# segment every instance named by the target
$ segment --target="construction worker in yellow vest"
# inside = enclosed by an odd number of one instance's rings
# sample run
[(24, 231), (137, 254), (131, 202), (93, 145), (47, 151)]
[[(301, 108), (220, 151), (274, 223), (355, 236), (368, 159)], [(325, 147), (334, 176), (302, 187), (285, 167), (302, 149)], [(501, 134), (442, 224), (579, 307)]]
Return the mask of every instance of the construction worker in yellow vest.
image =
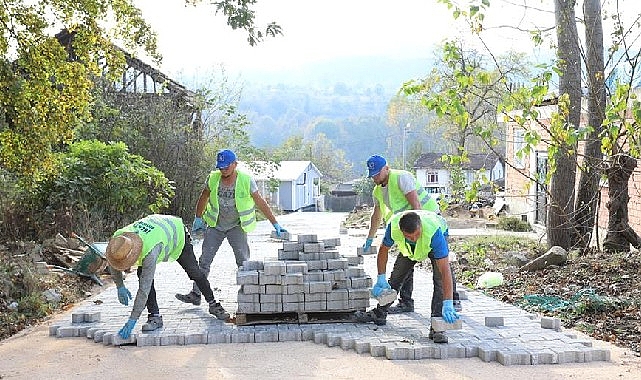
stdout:
[(119, 302), (127, 306), (132, 297), (130, 291), (125, 287), (123, 272), (133, 266), (137, 266), (137, 273), (139, 284), (131, 313), (128, 320), (118, 333), (122, 339), (128, 339), (145, 307), (148, 312), (148, 320), (142, 327), (143, 332), (153, 331), (163, 326), (163, 321), (159, 311), (154, 284), (154, 277), (157, 263), (177, 261), (192, 280), (196, 282), (202, 290), (209, 305), (209, 312), (223, 321), (227, 320), (229, 316), (220, 303), (216, 302), (209, 281), (199, 267), (194, 254), (191, 238), (181, 218), (168, 215), (153, 214), (141, 219), (116, 231), (108, 243), (106, 250), (106, 257), (110, 271), (116, 284)]
[[(363, 248), (365, 252), (369, 250), (378, 229), (382, 221), (387, 224), (393, 215), (399, 212), (407, 210), (427, 210), (440, 214), (439, 205), (419, 183), (411, 173), (403, 170), (390, 169), (385, 158), (379, 155), (372, 155), (367, 159), (368, 176), (374, 181), (375, 185), (372, 193), (374, 200), (374, 209), (371, 216), (369, 232)], [(412, 298), (413, 286), (413, 267), (399, 286), (399, 304), (388, 309), (390, 313), (414, 312), (414, 302)], [(455, 303), (458, 311), (462, 309), (455, 290)], [(435, 288), (440, 289), (442, 284), (434, 283)], [(454, 273), (451, 268), (450, 273), (454, 279)]]
[[(449, 251), (446, 238), (445, 224), (442, 217), (434, 212), (422, 210), (411, 210), (395, 214), (386, 229), (382, 244), (379, 249), (377, 259), (377, 266), (378, 274), (376, 283), (372, 289), (372, 295), (376, 297), (389, 288), (399, 291), (400, 286), (416, 264), (429, 258), (432, 264), (435, 282), (442, 285), (441, 289), (434, 288), (431, 306), (433, 317), (441, 317), (448, 323), (454, 323), (459, 317), (454, 308), (453, 299), (453, 280), (449, 263)], [(385, 325), (391, 303), (384, 305), (379, 304), (376, 308), (366, 312), (360, 311), (355, 313), (356, 321), (362, 323), (373, 322), (377, 325)], [(386, 278), (386, 268), (388, 260), (388, 252), (395, 243), (400, 252), (395, 263), (388, 282)], [(447, 343), (448, 339), (443, 331), (435, 331), (431, 328), (428, 337), (436, 343)]]
[[(250, 259), (250, 250), (246, 234), (250, 232), (256, 227), (256, 217), (255, 208), (257, 207), (272, 224), (278, 236), (287, 230), (280, 226), (267, 203), (260, 194), (255, 180), (248, 174), (237, 170), (237, 158), (233, 151), (226, 149), (218, 152), (217, 157), (216, 170), (211, 172), (197, 202), (194, 222), (192, 228), (192, 232), (205, 231), (199, 265), (202, 270), (208, 277), (212, 261), (223, 242), (226, 238), (234, 253), (237, 266), (242, 266), (244, 261)], [(188, 294), (175, 294), (176, 298), (183, 302), (199, 305), (201, 300), (201, 293), (196, 283)]]

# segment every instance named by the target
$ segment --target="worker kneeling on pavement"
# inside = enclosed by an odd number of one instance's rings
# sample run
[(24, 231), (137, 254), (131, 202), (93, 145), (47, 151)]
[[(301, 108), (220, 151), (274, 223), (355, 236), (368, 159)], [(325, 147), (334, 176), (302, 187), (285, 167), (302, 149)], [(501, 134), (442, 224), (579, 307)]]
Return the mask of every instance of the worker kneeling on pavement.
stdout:
[[(446, 239), (443, 233), (441, 217), (434, 212), (422, 210), (413, 210), (396, 213), (387, 226), (384, 238), (378, 252), (377, 261), (378, 274), (376, 283), (371, 291), (374, 297), (378, 297), (386, 290), (393, 289), (397, 291), (415, 264), (429, 258), (437, 264), (433, 267), (434, 276), (441, 276), (442, 291), (435, 289), (432, 296), (432, 317), (442, 317), (445, 322), (454, 323), (459, 317), (453, 306), (453, 282), (448, 259), (449, 251)], [(367, 312), (360, 311), (356, 312), (356, 321), (361, 322), (373, 322), (378, 325), (386, 325), (386, 319), (391, 303), (384, 305), (380, 304), (375, 308)], [(400, 252), (388, 282), (386, 278), (386, 270), (389, 249), (396, 244)], [(441, 331), (434, 331), (431, 327), (429, 337), (436, 343), (448, 343), (447, 336)]]
[(154, 214), (141, 219), (116, 231), (108, 243), (106, 250), (106, 257), (112, 275), (117, 286), (117, 291), (119, 302), (126, 306), (131, 298), (131, 293), (124, 285), (122, 272), (133, 266), (137, 266), (137, 275), (140, 282), (129, 319), (118, 333), (121, 338), (128, 339), (138, 320), (144, 308), (148, 310), (148, 320), (142, 327), (143, 332), (152, 331), (162, 327), (163, 323), (156, 297), (154, 285), (154, 276), (157, 263), (177, 261), (185, 271), (191, 280), (195, 281), (198, 285), (209, 304), (209, 312), (219, 319), (226, 320), (230, 316), (215, 299), (209, 281), (199, 267), (193, 251), (193, 247), (190, 236), (181, 218), (173, 216)]

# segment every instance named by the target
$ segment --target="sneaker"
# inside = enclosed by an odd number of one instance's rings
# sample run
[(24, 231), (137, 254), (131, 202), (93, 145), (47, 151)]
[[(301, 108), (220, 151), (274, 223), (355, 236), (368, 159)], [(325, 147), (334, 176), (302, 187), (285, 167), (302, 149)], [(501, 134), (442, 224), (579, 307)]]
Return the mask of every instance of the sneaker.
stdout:
[(181, 294), (175, 294), (175, 297), (182, 302), (186, 303), (190, 303), (197, 306), (200, 305), (201, 301), (201, 295), (195, 293), (195, 292), (191, 291), (191, 292), (185, 295)]
[(460, 300), (453, 300), (453, 305), (456, 312), (461, 312), (462, 310), (462, 305)]
[(388, 313), (393, 314), (403, 313), (414, 312), (414, 306), (412, 303), (404, 302), (399, 302), (396, 306), (392, 306), (388, 309)]
[(429, 339), (434, 341), (434, 343), (448, 343), (448, 338), (445, 334), (444, 332), (438, 331), (434, 331), (434, 330), (430, 328), (430, 331), (428, 337)]
[(378, 315), (374, 309), (369, 311), (359, 311), (355, 312), (355, 318), (357, 323), (363, 323), (374, 322), (376, 325), (381, 326), (386, 324), (386, 315)]
[(227, 313), (221, 304), (217, 302), (215, 302), (209, 305), (209, 313), (215, 316), (217, 319), (225, 321), (229, 319), (230, 317), (229, 313)]
[(141, 328), (143, 332), (153, 331), (162, 327), (163, 327), (163, 323), (162, 316), (150, 316), (145, 324), (143, 324)]

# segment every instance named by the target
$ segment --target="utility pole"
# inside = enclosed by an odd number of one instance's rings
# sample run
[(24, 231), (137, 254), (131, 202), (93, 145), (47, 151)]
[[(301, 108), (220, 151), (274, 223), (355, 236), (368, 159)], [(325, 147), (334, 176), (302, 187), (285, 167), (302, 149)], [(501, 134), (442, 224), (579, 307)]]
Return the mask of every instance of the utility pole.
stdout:
[(402, 135), (402, 158), (403, 170), (406, 170), (406, 136), (410, 128), (410, 123), (408, 122), (404, 128), (403, 126)]

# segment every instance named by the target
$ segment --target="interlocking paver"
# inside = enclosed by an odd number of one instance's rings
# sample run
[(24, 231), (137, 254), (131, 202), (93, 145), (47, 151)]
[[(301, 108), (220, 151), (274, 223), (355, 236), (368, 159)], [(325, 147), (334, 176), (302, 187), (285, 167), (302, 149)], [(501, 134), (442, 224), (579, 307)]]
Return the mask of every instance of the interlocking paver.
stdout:
[[(129, 340), (120, 340), (116, 333), (128, 318), (131, 306), (123, 306), (118, 302), (114, 285), (107, 287), (49, 325), (49, 335), (57, 338), (82, 337), (107, 345), (134, 344), (142, 346), (242, 343), (255, 344), (266, 342), (308, 341), (358, 353), (395, 360), (466, 358), (477, 357), (486, 362), (496, 361), (504, 365), (531, 365), (601, 361), (611, 360), (609, 350), (592, 348), (592, 340), (576, 339), (576, 334), (561, 331), (559, 319), (537, 316), (512, 305), (506, 304), (473, 290), (466, 289), (462, 298), (462, 329), (448, 331), (449, 344), (436, 344), (428, 339), (430, 321), (431, 273), (415, 270), (415, 312), (389, 315), (385, 326), (352, 323), (290, 324), (238, 326), (215, 319), (207, 312), (207, 305), (195, 306), (183, 303), (174, 298), (174, 294), (188, 292), (192, 284), (177, 263), (158, 265), (155, 284), (164, 325), (162, 329), (148, 333), (140, 332), (144, 313)], [(294, 213), (280, 216), (279, 221), (293, 234), (304, 240), (326, 239), (353, 266), (346, 271), (360, 277), (366, 274), (376, 276), (376, 255), (355, 256), (364, 241), (365, 232), (354, 230), (342, 234), (340, 223), (345, 214), (317, 213)], [(241, 297), (242, 304), (238, 304), (240, 283), (263, 289), (260, 295), (267, 298), (266, 285), (250, 285), (249, 273), (238, 275), (233, 252), (225, 241), (213, 261), (209, 278), (217, 300), (231, 313), (255, 303), (256, 293), (251, 298)], [(278, 261), (278, 251), (294, 243), (271, 238), (271, 224), (261, 221), (256, 231), (249, 235), (252, 269), (262, 269), (262, 262)], [(126, 276), (125, 284), (134, 295), (137, 290), (137, 278), (134, 272)], [(303, 273), (301, 268), (288, 260), (285, 273)], [(303, 308), (321, 309), (296, 296)], [(345, 267), (345, 260), (330, 259), (332, 266)], [(280, 264), (268, 264), (274, 272), (284, 273)], [(496, 320), (486, 326), (487, 318), (501, 316), (503, 324)], [(313, 289), (326, 293), (325, 285), (315, 284)], [(195, 252), (199, 254), (201, 241), (195, 240)], [(294, 284), (272, 286), (300, 287), (304, 284)], [(293, 295), (277, 291), (289, 300)], [(315, 230), (315, 236), (303, 233)], [(375, 306), (375, 300), (369, 300), (370, 306)], [(450, 235), (457, 235), (457, 230), (451, 230)], [(333, 299), (324, 302), (337, 302)]]

